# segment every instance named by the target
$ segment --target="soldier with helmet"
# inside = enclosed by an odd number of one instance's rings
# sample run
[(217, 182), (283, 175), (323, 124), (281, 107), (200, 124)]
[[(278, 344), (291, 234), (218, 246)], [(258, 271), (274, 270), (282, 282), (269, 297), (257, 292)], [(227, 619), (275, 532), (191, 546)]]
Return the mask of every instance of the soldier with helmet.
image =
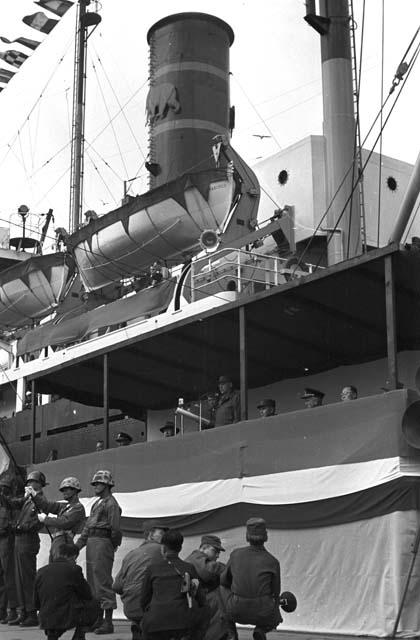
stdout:
[(17, 596), (16, 592), (14, 556), (13, 511), (10, 504), (6, 498), (10, 498), (12, 491), (12, 481), (5, 476), (0, 479), (0, 617), (0, 623), (6, 624), (13, 620), (17, 619)]
[(121, 543), (122, 536), (121, 531), (121, 509), (111, 491), (114, 484), (110, 470), (99, 470), (93, 476), (91, 484), (94, 488), (97, 499), (93, 504), (91, 510), (81, 534), (76, 543), (79, 550), (86, 546), (86, 561), (87, 579), (95, 598), (99, 600), (104, 617), (100, 621), (95, 631), (96, 634), (106, 634), (113, 633), (112, 615), (116, 605), (116, 598), (112, 586), (112, 572), (115, 550)]
[[(85, 510), (79, 499), (78, 495), (82, 489), (79, 480), (74, 477), (66, 477), (61, 483), (59, 489), (63, 496), (63, 500), (50, 502), (43, 496), (34, 496), (35, 503), (40, 510), (44, 512), (37, 515), (39, 521), (51, 531), (52, 537), (52, 542), (50, 552), (50, 561), (54, 560), (57, 555), (59, 547), (63, 544), (68, 544), (73, 543), (73, 539), (76, 533), (80, 533), (86, 518)], [(49, 513), (55, 514), (58, 517), (48, 517)]]
[(32, 471), (27, 477), (24, 496), (20, 498), (2, 498), (12, 508), (18, 509), (15, 527), (15, 575), (19, 615), (8, 623), (12, 625), (19, 624), (23, 627), (38, 626), (37, 614), (34, 602), (34, 584), (36, 573), (36, 559), (40, 546), (39, 530), (43, 527), (37, 518), (38, 510), (33, 500), (33, 496), (42, 496), (42, 490), (47, 485), (45, 475), (40, 471)]

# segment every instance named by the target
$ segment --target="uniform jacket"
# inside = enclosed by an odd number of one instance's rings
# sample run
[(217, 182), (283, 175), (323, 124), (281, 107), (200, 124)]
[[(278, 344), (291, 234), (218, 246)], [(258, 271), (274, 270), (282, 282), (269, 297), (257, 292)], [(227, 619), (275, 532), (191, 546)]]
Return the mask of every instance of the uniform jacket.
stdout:
[(234, 621), (244, 624), (254, 624), (274, 629), (281, 620), (279, 609), (280, 581), (280, 566), (278, 560), (263, 547), (248, 546), (243, 548), (237, 549), (232, 552), (226, 568), (222, 574), (220, 581), (222, 586), (231, 590), (226, 599), (226, 611)]
[(3, 496), (0, 496), (0, 536), (4, 537), (8, 534), (12, 534), (14, 525), (15, 516), (14, 512), (10, 503), (6, 498), (4, 501)]
[(189, 628), (195, 626), (200, 617), (200, 608), (205, 606), (206, 602), (205, 594), (200, 585), (196, 596), (193, 600), (193, 607), (189, 610), (186, 594), (181, 592), (181, 588), (183, 580), (182, 576), (188, 572), (192, 578), (198, 578), (195, 568), (189, 563), (183, 561), (174, 554), (174, 557), (162, 558), (157, 562), (147, 567), (141, 597), (141, 604), (144, 610), (143, 625), (144, 630), (148, 632), (163, 630), (173, 630)]
[(187, 562), (192, 564), (196, 570), (203, 588), (208, 592), (218, 587), (220, 583), (220, 575), (223, 571), (225, 567), (223, 563), (209, 559), (203, 551), (195, 550), (184, 560)]
[(215, 425), (216, 427), (237, 422), (240, 420), (240, 395), (238, 391), (233, 390), (224, 394), (219, 397), (215, 413)]
[(83, 601), (92, 600), (92, 594), (89, 586), (83, 575), (81, 567), (63, 558), (60, 558), (38, 570), (35, 581), (35, 606), (39, 611), (40, 626), (44, 629), (69, 629), (77, 625), (79, 611), (83, 606)]
[(143, 610), (140, 603), (142, 593), (142, 589), (147, 567), (161, 560), (161, 545), (154, 541), (144, 541), (141, 545), (127, 554), (124, 558), (122, 562), (121, 568), (116, 577), (113, 584), (113, 590), (120, 595), (123, 603), (124, 613), (128, 619), (134, 620), (141, 619), (143, 615)]
[[(37, 516), (39, 512), (31, 497), (25, 498), (26, 497), (19, 498), (7, 499), (7, 501), (11, 507), (17, 509), (18, 511), (16, 518), (16, 533), (24, 533), (35, 534), (38, 538), (38, 533), (43, 525), (38, 520)], [(37, 494), (42, 496), (42, 490)]]
[(49, 501), (43, 496), (36, 496), (35, 501), (40, 510), (47, 514), (52, 513), (58, 516), (55, 518), (47, 517), (43, 524), (50, 529), (54, 529), (57, 534), (60, 531), (66, 531), (72, 534), (80, 533), (83, 527), (86, 517), (84, 506), (80, 502), (77, 496), (70, 502), (66, 501)]
[(102, 529), (110, 533), (110, 538), (114, 548), (118, 547), (121, 542), (121, 509), (118, 503), (111, 493), (108, 497), (97, 499), (92, 506), (90, 515), (87, 519), (81, 534), (77, 541), (77, 545), (79, 549), (86, 545), (87, 540), (89, 536), (89, 528)]

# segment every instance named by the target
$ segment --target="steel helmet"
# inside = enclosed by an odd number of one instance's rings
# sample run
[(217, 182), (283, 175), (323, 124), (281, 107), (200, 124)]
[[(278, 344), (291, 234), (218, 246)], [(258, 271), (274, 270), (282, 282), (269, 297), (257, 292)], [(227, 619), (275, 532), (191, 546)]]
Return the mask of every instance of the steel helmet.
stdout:
[(27, 485), (31, 480), (36, 481), (40, 483), (42, 487), (45, 487), (47, 483), (45, 475), (40, 471), (31, 471), (28, 476), (25, 484)]
[(74, 489), (79, 492), (81, 491), (81, 485), (79, 481), (76, 477), (68, 477), (63, 479), (60, 485), (59, 490), (61, 491), (66, 488), (70, 488)]
[(114, 486), (114, 482), (113, 481), (111, 472), (108, 470), (97, 470), (92, 478), (91, 485), (93, 485), (96, 483), (102, 483), (110, 486)]

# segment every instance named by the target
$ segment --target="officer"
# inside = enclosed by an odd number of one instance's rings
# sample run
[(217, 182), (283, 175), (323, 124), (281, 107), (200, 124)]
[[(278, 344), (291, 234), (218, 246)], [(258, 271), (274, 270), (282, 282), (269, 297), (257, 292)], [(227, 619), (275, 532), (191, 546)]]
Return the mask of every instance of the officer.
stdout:
[[(52, 542), (50, 552), (50, 562), (54, 560), (61, 545), (73, 543), (73, 539), (76, 533), (80, 533), (86, 518), (85, 510), (79, 499), (78, 495), (81, 491), (81, 486), (79, 480), (74, 477), (66, 477), (61, 483), (59, 489), (63, 496), (64, 501), (57, 501), (53, 502), (49, 501), (43, 496), (34, 496), (35, 503), (42, 513), (38, 513), (38, 520), (51, 531), (52, 537)], [(57, 517), (47, 517), (49, 513), (56, 514)]]
[(97, 499), (92, 506), (91, 511), (76, 545), (80, 551), (86, 544), (86, 563), (87, 579), (95, 597), (100, 603), (103, 618), (99, 620), (95, 633), (100, 635), (113, 633), (112, 615), (116, 605), (116, 598), (112, 588), (112, 570), (116, 548), (121, 544), (122, 537), (121, 528), (121, 508), (110, 491), (114, 484), (111, 473), (107, 470), (99, 470), (94, 475), (91, 482)]
[(255, 625), (253, 636), (254, 640), (266, 640), (266, 632), (274, 629), (282, 620), (279, 610), (280, 584), (280, 566), (278, 560), (264, 548), (264, 542), (268, 539), (265, 521), (261, 518), (250, 518), (246, 524), (246, 538), (249, 546), (237, 549), (232, 552), (226, 568), (220, 578), (221, 585), (226, 588), (221, 591), (225, 602), (227, 616), (231, 623), (251, 624)]
[(233, 389), (233, 384), (231, 378), (225, 375), (221, 375), (218, 380), (219, 396), (216, 407), (215, 414), (215, 425), (216, 427), (237, 422), (240, 420), (240, 397), (239, 393)]
[(179, 429), (178, 426), (175, 430), (175, 425), (173, 421), (168, 420), (160, 430), (163, 435), (163, 437), (171, 437), (179, 433)]
[(213, 428), (215, 425), (216, 414), (216, 410), (218, 402), (219, 394), (216, 392), (208, 392), (204, 397), (203, 410), (202, 415), (209, 420), (209, 424), (202, 424), (202, 430)]
[(13, 511), (10, 504), (6, 499), (11, 497), (12, 489), (12, 483), (10, 479), (4, 477), (0, 479), (0, 617), (0, 624), (6, 624), (18, 618), (17, 611), (17, 599), (15, 579), (14, 549), (13, 520)]
[(301, 395), (301, 399), (305, 400), (305, 408), (313, 408), (322, 405), (324, 396), (325, 394), (317, 389), (309, 388), (305, 388), (303, 394)]
[(168, 529), (167, 525), (163, 522), (158, 520), (149, 520), (144, 527), (144, 535), (145, 539), (140, 546), (130, 551), (123, 559), (121, 568), (114, 581), (113, 590), (121, 596), (125, 616), (131, 621), (132, 640), (141, 640), (140, 624), (143, 617), (143, 610), (140, 604), (142, 593), (142, 587), (147, 567), (161, 559), (161, 541), (164, 534)]
[(209, 621), (209, 610), (206, 604), (206, 598), (194, 567), (190, 564), (180, 559), (178, 555), (182, 548), (183, 538), (182, 534), (174, 529), (166, 532), (162, 538), (162, 557), (156, 562), (147, 567), (142, 590), (140, 603), (145, 612), (143, 617), (142, 628), (144, 640), (160, 640), (187, 636), (192, 640), (202, 640)]
[(219, 561), (219, 557), (220, 553), (225, 551), (218, 536), (209, 534), (202, 536), (199, 549), (193, 551), (185, 560), (194, 566), (196, 570), (203, 588), (206, 593), (206, 601), (210, 611), (211, 619), (203, 640), (220, 640), (226, 636), (230, 630), (226, 623), (223, 604), (220, 591), (220, 576), (225, 568), (225, 564)]
[(128, 434), (124, 432), (121, 432), (116, 436), (115, 441), (117, 443), (117, 447), (126, 446), (130, 445), (132, 442), (132, 437)]
[(358, 392), (356, 387), (352, 385), (348, 385), (348, 386), (343, 387), (340, 396), (341, 401), (345, 402), (353, 400), (358, 398)]
[(45, 475), (40, 471), (33, 471), (27, 476), (24, 498), (8, 499), (9, 503), (20, 510), (17, 516), (15, 530), (15, 564), (16, 572), (15, 577), (17, 589), (19, 616), (8, 624), (19, 624), (23, 627), (39, 626), (33, 598), (36, 572), (36, 557), (39, 551), (40, 545), (39, 530), (43, 527), (37, 518), (38, 510), (33, 499), (33, 495), (43, 496), (42, 489), (47, 485)]
[(260, 417), (267, 417), (275, 415), (276, 405), (276, 401), (270, 398), (268, 398), (260, 401), (257, 407), (258, 408)]

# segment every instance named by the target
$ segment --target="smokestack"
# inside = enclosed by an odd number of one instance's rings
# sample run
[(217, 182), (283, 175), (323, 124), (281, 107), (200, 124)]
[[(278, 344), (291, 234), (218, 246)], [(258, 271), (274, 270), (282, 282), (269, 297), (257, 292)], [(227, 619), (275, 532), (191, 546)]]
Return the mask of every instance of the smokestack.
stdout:
[[(357, 187), (350, 198), (354, 182), (357, 178), (357, 164), (352, 168), (355, 149), (355, 125), (349, 14), (349, 0), (320, 0), (320, 15), (307, 14), (306, 21), (321, 34), (322, 79), (323, 89), (323, 127), (326, 149), (327, 203), (334, 201), (329, 210), (326, 227), (330, 230), (328, 250), (328, 263), (333, 264), (361, 253), (359, 192)], [(336, 226), (338, 233), (331, 233)], [(310, 9), (314, 3), (309, 3)]]
[(234, 39), (233, 31), (227, 23), (213, 16), (199, 13), (180, 13), (161, 19), (150, 28), (147, 37), (150, 48), (150, 87), (146, 106), (149, 125), (149, 156), (150, 188), (157, 187), (188, 172), (197, 172), (215, 168), (211, 150), (213, 136), (221, 134), (229, 138), (230, 105), (229, 96), (229, 49)]

